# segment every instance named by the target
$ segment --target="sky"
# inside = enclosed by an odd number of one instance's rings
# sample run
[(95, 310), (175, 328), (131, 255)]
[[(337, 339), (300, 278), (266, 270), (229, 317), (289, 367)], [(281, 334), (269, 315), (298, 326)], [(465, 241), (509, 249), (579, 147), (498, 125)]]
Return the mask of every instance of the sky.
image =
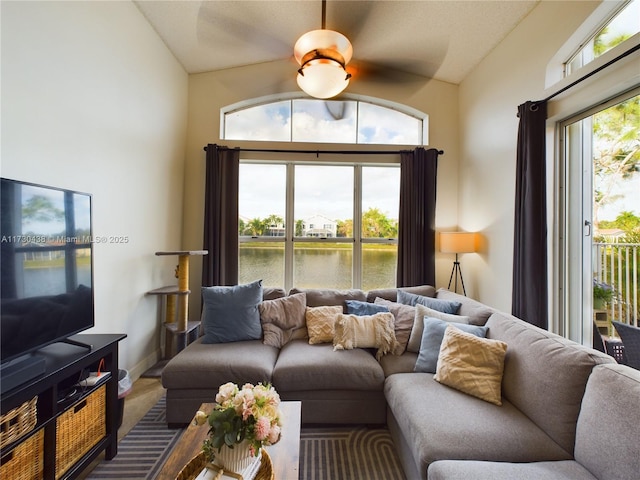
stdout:
[[(333, 220), (353, 219), (353, 166), (296, 166), (295, 183), (295, 210), (294, 215), (296, 219), (305, 219), (316, 214), (321, 214)], [(286, 188), (285, 184), (286, 172), (284, 165), (263, 165), (242, 163), (240, 167), (240, 185), (239, 206), (240, 216), (247, 219), (264, 218), (274, 214), (284, 217)], [(377, 208), (390, 218), (397, 219), (399, 202), (399, 167), (363, 167), (363, 212), (370, 208)]]

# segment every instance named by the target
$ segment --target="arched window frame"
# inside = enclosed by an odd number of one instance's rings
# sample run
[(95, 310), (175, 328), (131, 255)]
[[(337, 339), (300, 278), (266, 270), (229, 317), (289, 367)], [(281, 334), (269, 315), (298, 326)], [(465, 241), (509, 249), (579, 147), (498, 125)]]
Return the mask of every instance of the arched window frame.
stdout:
[[(342, 94), (337, 100), (353, 101), (361, 103), (365, 103), (395, 111), (414, 118), (418, 120), (422, 123), (421, 134), (421, 141), (417, 145), (427, 146), (429, 141), (429, 118), (427, 114), (418, 110), (405, 105), (379, 98), (355, 94)], [(226, 139), (226, 115), (239, 111), (263, 105), (267, 105), (272, 103), (297, 100), (301, 99), (322, 102), (325, 100), (315, 99), (311, 98), (302, 92), (287, 92), (289, 93), (276, 94), (244, 100), (221, 108), (220, 111), (220, 139)], [(288, 142), (294, 142), (290, 137)], [(358, 144), (357, 140), (352, 144)]]

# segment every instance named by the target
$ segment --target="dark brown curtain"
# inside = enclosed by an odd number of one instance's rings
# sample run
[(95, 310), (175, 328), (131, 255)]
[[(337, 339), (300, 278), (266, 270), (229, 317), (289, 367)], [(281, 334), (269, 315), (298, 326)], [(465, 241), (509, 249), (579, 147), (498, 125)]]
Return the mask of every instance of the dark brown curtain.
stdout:
[(209, 254), (203, 257), (202, 286), (225, 285), (236, 285), (238, 281), (238, 212), (239, 150), (216, 145), (209, 144), (206, 149), (205, 209), (204, 218), (204, 248)]
[(520, 120), (518, 134), (516, 180), (514, 232), (513, 283), (512, 298), (512, 314), (544, 329), (548, 329), (547, 254), (546, 175), (545, 140), (546, 102), (529, 102), (519, 106), (518, 113)]
[(421, 285), (435, 285), (435, 219), (437, 162), (439, 153), (438, 149), (430, 149), (418, 148), (413, 151), (406, 151), (401, 153), (401, 166), (398, 245), (397, 287), (401, 287)]

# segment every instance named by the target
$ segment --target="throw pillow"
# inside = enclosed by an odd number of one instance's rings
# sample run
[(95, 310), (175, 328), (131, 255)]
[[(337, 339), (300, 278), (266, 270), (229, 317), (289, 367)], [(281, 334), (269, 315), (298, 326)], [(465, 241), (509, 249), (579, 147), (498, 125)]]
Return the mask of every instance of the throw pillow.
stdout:
[(447, 314), (431, 309), (420, 304), (417, 304), (415, 308), (416, 309), (413, 327), (408, 341), (407, 350), (415, 353), (419, 353), (423, 334), (424, 318), (426, 317), (439, 319), (447, 322), (469, 324), (470, 322), (470, 317)]
[(396, 340), (394, 330), (394, 316), (389, 312), (381, 312), (373, 315), (361, 316), (346, 314), (341, 314), (335, 324), (334, 350), (348, 350), (356, 348), (377, 348), (376, 358), (379, 359), (384, 355), (392, 351), (396, 345)]
[(504, 360), (507, 348), (507, 343), (497, 340), (480, 338), (472, 334), (464, 332), (449, 324), (445, 331), (438, 359), (436, 373), (433, 378), (438, 382), (460, 391), (497, 405), (502, 405), (501, 398), (501, 386), (504, 367)]
[(463, 331), (477, 336), (481, 338), (485, 338), (488, 327), (463, 324), (459, 323), (454, 324), (438, 319), (425, 317), (423, 334), (419, 354), (414, 369), (417, 372), (436, 373), (437, 362), (441, 346), (445, 331), (448, 325), (454, 326)]
[(397, 342), (397, 346), (392, 353), (395, 355), (402, 355), (407, 348), (407, 346), (414, 322), (416, 308), (411, 306), (393, 302), (380, 298), (376, 298), (374, 304), (385, 305), (394, 316), (395, 324), (395, 333)]
[(338, 318), (343, 312), (343, 306), (321, 306), (317, 307), (306, 307), (305, 316), (309, 339), (309, 344), (332, 343), (334, 338), (335, 323)]
[(280, 348), (290, 341), (296, 339), (307, 337), (307, 331), (305, 318), (306, 302), (306, 293), (300, 293), (289, 296), (276, 299), (263, 301), (259, 306), (260, 317), (263, 334), (263, 343), (269, 345)]
[(389, 312), (389, 308), (385, 306), (364, 301), (350, 300), (345, 300), (346, 308), (346, 313), (351, 314), (363, 316), (364, 315), (372, 315), (376, 313), (383, 312)]
[(203, 306), (202, 319), (204, 334), (202, 343), (208, 344), (261, 339), (262, 333), (258, 306), (262, 300), (262, 279), (251, 283), (234, 286), (220, 286), (202, 287)]
[(401, 303), (413, 306), (420, 304), (447, 314), (457, 314), (457, 313), (461, 305), (461, 302), (439, 299), (415, 294), (402, 290), (398, 290), (398, 302)]

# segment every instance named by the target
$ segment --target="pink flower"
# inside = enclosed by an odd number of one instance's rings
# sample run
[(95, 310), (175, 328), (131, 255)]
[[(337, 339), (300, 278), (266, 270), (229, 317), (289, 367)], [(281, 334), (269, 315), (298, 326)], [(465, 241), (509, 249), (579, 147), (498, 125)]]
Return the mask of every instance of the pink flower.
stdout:
[(223, 405), (227, 402), (231, 400), (238, 390), (237, 386), (233, 383), (229, 382), (220, 387), (215, 399), (218, 404)]
[(262, 416), (258, 418), (258, 419), (255, 425), (255, 436), (256, 440), (261, 441), (266, 440), (270, 433), (270, 427), (271, 427), (269, 418)]
[(281, 430), (280, 426), (276, 425), (273, 425), (270, 430), (268, 437), (268, 442), (273, 445), (274, 444), (278, 442), (280, 438)]

